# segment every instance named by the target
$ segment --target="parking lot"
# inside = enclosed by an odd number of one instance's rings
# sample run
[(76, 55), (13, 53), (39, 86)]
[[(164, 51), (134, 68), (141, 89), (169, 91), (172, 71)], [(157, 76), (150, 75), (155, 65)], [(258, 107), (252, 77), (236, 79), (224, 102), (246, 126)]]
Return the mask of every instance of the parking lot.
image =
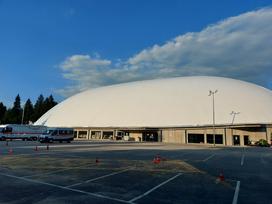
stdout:
[(271, 175), (272, 169), (272, 149), (252, 147), (246, 148), (227, 148), (179, 145), (156, 143), (101, 142), (83, 141), (76, 141), (69, 144), (65, 143), (50, 144), (47, 150), (47, 145), (34, 142), (12, 141), (8, 143), (2, 140), (0, 154), (0, 203), (136, 203), (268, 203), (272, 203), (272, 179)]

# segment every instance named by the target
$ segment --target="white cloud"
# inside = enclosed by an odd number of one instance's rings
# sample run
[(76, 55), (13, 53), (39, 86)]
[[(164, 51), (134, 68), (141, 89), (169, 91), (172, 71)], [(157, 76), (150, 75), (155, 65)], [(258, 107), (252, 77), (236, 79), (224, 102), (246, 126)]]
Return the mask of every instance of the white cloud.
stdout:
[(206, 75), (223, 76), (241, 79), (250, 81), (264, 85), (268, 84), (271, 78), (272, 70), (272, 9), (268, 8), (250, 12), (234, 17), (229, 18), (215, 24), (209, 26), (199, 32), (189, 33), (179, 36), (162, 45), (154, 45), (153, 47), (145, 49), (135, 55), (124, 61), (117, 60), (114, 64), (110, 60), (102, 59), (98, 56), (92, 57), (88, 55), (74, 55), (66, 59), (60, 66), (63, 72), (64, 77), (74, 82), (74, 84), (59, 91), (60, 94), (67, 96), (86, 89), (100, 86), (125, 82), (138, 80), (158, 78), (178, 76), (199, 75)]

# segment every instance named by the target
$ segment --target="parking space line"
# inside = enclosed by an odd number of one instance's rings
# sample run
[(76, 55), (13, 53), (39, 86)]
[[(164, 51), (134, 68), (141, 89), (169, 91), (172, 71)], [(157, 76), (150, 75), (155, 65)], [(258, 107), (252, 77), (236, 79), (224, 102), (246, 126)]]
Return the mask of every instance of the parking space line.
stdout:
[(129, 201), (131, 203), (135, 202), (135, 201), (140, 199), (154, 191), (160, 187), (173, 180), (182, 175), (184, 173), (178, 173), (178, 174), (172, 177), (156, 186), (146, 192), (145, 193), (134, 198)]
[(202, 160), (204, 162), (208, 161), (210, 159), (216, 155), (214, 154), (213, 154), (208, 157)]
[(244, 156), (244, 152), (241, 158), (241, 164), (240, 162), (241, 166), (243, 166), (244, 162), (245, 154)]
[(132, 170), (132, 168), (129, 168), (119, 171), (104, 175), (99, 177), (84, 181), (85, 182), (81, 182), (74, 184), (66, 186), (66, 187), (70, 188), (71, 187), (77, 186), (82, 184), (87, 183), (101, 179), (115, 175), (123, 173), (127, 171)]
[(131, 202), (120, 199), (114, 198), (107, 196), (94, 193), (92, 193), (80, 190), (67, 187), (54, 184), (40, 181), (35, 180), (27, 178), (17, 176), (8, 174), (0, 173), (0, 175), (8, 177), (17, 179), (22, 180), (33, 183), (45, 185), (61, 189), (75, 192), (83, 194), (90, 195), (96, 197), (105, 199), (113, 201), (117, 201), (123, 203), (129, 203)]
[(240, 185), (240, 181), (237, 181), (236, 187), (233, 199), (232, 204), (237, 204), (239, 193)]
[(60, 169), (55, 171), (45, 172), (47, 173), (36, 174), (32, 175), (24, 176), (24, 178), (29, 178), (33, 177), (40, 176), (48, 175), (60, 172), (69, 170), (74, 169), (76, 168), (66, 168), (64, 169)]

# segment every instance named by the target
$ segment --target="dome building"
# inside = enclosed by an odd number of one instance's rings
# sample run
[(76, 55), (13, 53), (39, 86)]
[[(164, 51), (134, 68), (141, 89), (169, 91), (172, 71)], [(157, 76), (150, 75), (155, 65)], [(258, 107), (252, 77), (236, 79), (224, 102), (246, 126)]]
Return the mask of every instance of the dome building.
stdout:
[(251, 141), (257, 141), (262, 138), (270, 141), (272, 128), (272, 91), (251, 83), (227, 78), (201, 76), (203, 77), (182, 77), (134, 82), (102, 87), (86, 91), (75, 95), (62, 102), (50, 110), (39, 119), (35, 124), (56, 127), (74, 127), (77, 139), (97, 139), (122, 138), (138, 141), (158, 141), (176, 143), (190, 143), (228, 145), (246, 145)]

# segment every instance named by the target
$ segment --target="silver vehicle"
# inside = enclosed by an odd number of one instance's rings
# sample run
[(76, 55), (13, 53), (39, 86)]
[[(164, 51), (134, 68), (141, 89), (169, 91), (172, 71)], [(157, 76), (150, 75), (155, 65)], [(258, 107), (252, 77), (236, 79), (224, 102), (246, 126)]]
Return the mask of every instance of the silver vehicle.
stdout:
[(25, 125), (11, 124), (8, 124), (4, 125), (0, 125), (0, 140), (13, 139), (32, 140), (37, 140), (42, 133), (46, 130), (46, 126), (30, 125)]
[(47, 128), (47, 129), (41, 136), (40, 134), (39, 140), (42, 144), (44, 142), (48, 142), (52, 143), (53, 141), (57, 141), (61, 142), (65, 141), (69, 143), (74, 139), (74, 132), (72, 128), (62, 128), (56, 127), (58, 128)]

